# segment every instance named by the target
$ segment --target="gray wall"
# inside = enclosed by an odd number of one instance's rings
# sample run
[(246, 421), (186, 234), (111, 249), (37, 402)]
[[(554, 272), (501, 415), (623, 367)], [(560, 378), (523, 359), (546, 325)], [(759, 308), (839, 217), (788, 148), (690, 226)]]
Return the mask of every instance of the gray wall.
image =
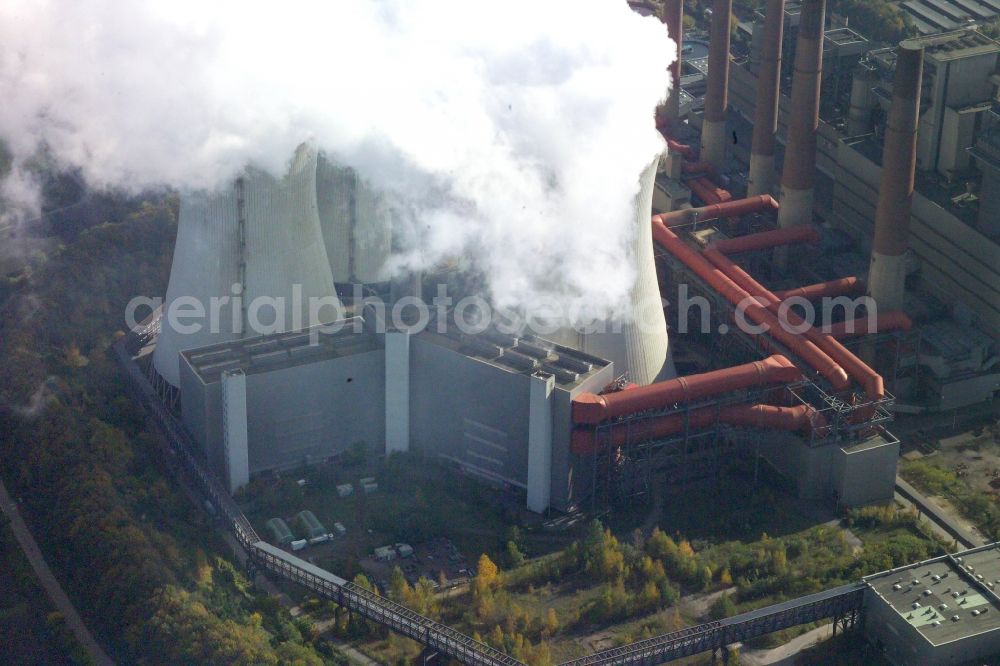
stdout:
[(866, 636), (875, 647), (881, 648), (882, 652), (891, 662), (900, 666), (906, 665), (921, 666), (933, 664), (930, 650), (931, 646), (916, 629), (900, 618), (897, 612), (874, 591), (870, 588), (865, 591), (864, 612), (865, 621), (864, 628)]
[(309, 460), (315, 462), (348, 449), (354, 442), (364, 441), (372, 453), (381, 453), (384, 448), (384, 354), (382, 348), (373, 351), (247, 376), (247, 398), (250, 468), (251, 474), (270, 469), (295, 466)]
[(226, 478), (223, 444), (221, 381), (205, 385), (196, 374), (183, 356), (179, 356), (180, 369), (182, 417), (184, 424), (196, 442), (201, 445), (212, 468), (222, 478)]
[[(247, 414), (249, 437), (249, 465), (251, 475), (270, 469), (290, 468), (303, 464), (308, 458), (315, 462), (344, 451), (357, 441), (365, 441), (372, 452), (380, 454), (384, 447), (385, 430), (384, 409), (384, 354), (382, 348), (373, 351), (264, 372), (248, 373), (247, 378)], [(181, 367), (183, 421), (195, 440), (205, 448), (210, 465), (220, 474), (224, 475), (221, 382), (203, 384), (183, 359)]]
[(831, 444), (811, 447), (798, 435), (782, 431), (762, 431), (761, 436), (760, 454), (765, 458), (784, 476), (796, 485), (797, 494), (806, 499), (828, 499), (832, 492), (830, 480), (830, 465), (833, 452), (837, 447)]
[(962, 638), (935, 647), (901, 617), (871, 588), (865, 591), (864, 612), (865, 621), (864, 626), (865, 635), (873, 645), (881, 647), (884, 655), (896, 666), (951, 666), (966, 663), (980, 663), (976, 661), (995, 656), (1000, 639), (1000, 629)]
[(410, 418), (411, 449), (445, 456), (485, 472), (485, 476), (506, 480), (524, 487), (527, 481), (527, 456), (530, 378), (526, 375), (513, 373), (437, 344), (423, 335), (411, 337)]
[(578, 457), (570, 451), (570, 439), (572, 431), (571, 405), (572, 397), (584, 392), (598, 392), (615, 379), (614, 365), (606, 365), (570, 391), (561, 388), (557, 382), (552, 398), (553, 425), (552, 432), (552, 478), (551, 501), (554, 508), (565, 511), (577, 502), (588, 496), (592, 480), (592, 457)]
[(833, 466), (834, 484), (838, 489), (838, 503), (843, 506), (850, 507), (892, 500), (893, 496), (899, 450), (899, 442), (885, 442), (878, 446), (856, 450), (838, 448), (834, 455)]

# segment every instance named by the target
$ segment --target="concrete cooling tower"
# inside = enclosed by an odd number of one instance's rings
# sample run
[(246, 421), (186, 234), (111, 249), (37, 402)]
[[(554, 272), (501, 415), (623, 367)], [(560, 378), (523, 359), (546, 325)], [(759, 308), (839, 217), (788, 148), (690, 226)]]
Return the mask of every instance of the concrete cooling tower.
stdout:
[[(336, 304), (334, 285), (318, 215), (316, 184), (318, 155), (314, 149), (303, 145), (296, 153), (288, 173), (281, 180), (250, 168), (222, 192), (185, 195), (181, 200), (177, 237), (158, 343), (153, 358), (155, 370), (172, 386), (179, 387), (179, 352), (264, 332), (290, 331), (309, 326), (309, 299), (315, 296)], [(170, 325), (171, 309), (187, 314), (202, 309), (206, 316), (180, 318), (180, 326)], [(257, 321), (269, 329), (255, 332), (248, 324)], [(331, 308), (322, 310), (327, 320), (333, 317)], [(242, 299), (233, 299), (234, 294), (242, 292)]]
[(614, 370), (617, 375), (625, 374), (630, 382), (643, 385), (674, 376), (673, 367), (670, 361), (667, 330), (656, 273), (651, 229), (652, 199), (658, 160), (654, 160), (643, 172), (640, 178), (640, 189), (634, 204), (634, 233), (628, 257), (634, 264), (637, 275), (629, 295), (629, 308), (622, 320), (617, 322), (605, 322), (605, 332), (583, 334), (572, 332), (559, 336), (558, 341), (614, 363)]
[(376, 191), (350, 168), (340, 166), (320, 154), (317, 169), (317, 202), (324, 241), (334, 281), (338, 283), (362, 283), (367, 284), (386, 281), (389, 277), (386, 266), (391, 250), (391, 213), (384, 195)]

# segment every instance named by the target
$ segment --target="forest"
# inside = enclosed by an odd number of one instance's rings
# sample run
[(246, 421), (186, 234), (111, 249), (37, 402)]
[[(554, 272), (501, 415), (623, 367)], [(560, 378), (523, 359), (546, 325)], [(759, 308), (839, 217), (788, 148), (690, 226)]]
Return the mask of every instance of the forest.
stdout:
[[(143, 198), (102, 194), (96, 209), (82, 210), (20, 233), (55, 233), (54, 251), (30, 257), (19, 270), (3, 275), (0, 287), (0, 433), (0, 469), (11, 493), (21, 498), (23, 512), (55, 573), (90, 627), (120, 663), (346, 664), (328, 643), (316, 641), (311, 625), (293, 620), (278, 604), (254, 591), (241, 572), (221, 556), (224, 548), (207, 521), (154, 459), (153, 434), (124, 392), (122, 382), (107, 349), (122, 332), (125, 304), (135, 295), (159, 295), (165, 291), (176, 228), (176, 197), (160, 194)], [(49, 207), (60, 202), (60, 196), (49, 196)]]

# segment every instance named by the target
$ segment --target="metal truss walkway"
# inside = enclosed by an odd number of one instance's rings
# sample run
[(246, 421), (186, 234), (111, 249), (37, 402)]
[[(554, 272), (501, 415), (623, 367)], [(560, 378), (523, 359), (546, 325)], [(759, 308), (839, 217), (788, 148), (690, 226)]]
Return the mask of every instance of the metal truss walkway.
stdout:
[(566, 662), (560, 666), (618, 665), (622, 664), (650, 666), (708, 651), (720, 649), (737, 642), (743, 642), (775, 631), (832, 617), (836, 625), (847, 626), (856, 623), (862, 609), (865, 584), (858, 582), (759, 609), (718, 621), (702, 624)]
[[(300, 584), (322, 597), (425, 646), (430, 653), (455, 659), (464, 664), (490, 666), (523, 666), (521, 662), (468, 636), (296, 557), (261, 540), (230, 495), (196, 457), (194, 445), (187, 432), (159, 399), (152, 385), (128, 351), (125, 337), (112, 345), (115, 358), (126, 375), (129, 391), (165, 436), (164, 454), (168, 461), (177, 459), (193, 477), (247, 553), (251, 564), (278, 577)], [(703, 624), (567, 662), (561, 666), (629, 664), (653, 665), (711, 650), (801, 624), (829, 618), (846, 627), (856, 621), (862, 610), (864, 583), (856, 583), (785, 602), (719, 621)]]

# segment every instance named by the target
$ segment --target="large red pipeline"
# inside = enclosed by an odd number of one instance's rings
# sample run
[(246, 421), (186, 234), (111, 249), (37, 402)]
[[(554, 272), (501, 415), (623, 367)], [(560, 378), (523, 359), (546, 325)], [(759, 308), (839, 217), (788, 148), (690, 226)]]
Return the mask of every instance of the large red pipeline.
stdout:
[[(808, 324), (791, 309), (786, 308), (784, 315), (786, 326), (796, 330), (802, 330), (802, 334), (838, 364), (856, 381), (863, 386), (867, 396), (872, 400), (881, 400), (885, 396), (883, 378), (870, 367), (831, 336), (823, 334)], [(781, 302), (775, 295), (727, 257), (716, 249), (706, 249), (703, 256), (738, 285), (752, 295), (766, 299), (768, 310), (777, 313), (780, 309)]]
[(731, 200), (731, 194), (726, 190), (717, 186), (709, 179), (704, 177), (687, 180), (686, 183), (693, 193), (700, 197), (707, 204), (716, 204)]
[(803, 286), (787, 290), (775, 291), (774, 294), (779, 300), (783, 301), (793, 297), (799, 297), (810, 301), (830, 297), (859, 294), (863, 292), (864, 284), (856, 277), (852, 276)]
[(817, 229), (810, 225), (801, 225), (794, 227), (782, 228), (733, 238), (715, 241), (709, 244), (707, 248), (715, 250), (723, 254), (732, 254), (772, 248), (778, 246), (803, 243), (817, 243), (820, 239), (820, 235)]
[(608, 442), (615, 447), (624, 446), (630, 439), (634, 444), (682, 432), (685, 428), (698, 429), (706, 427), (717, 421), (736, 426), (794, 431), (798, 430), (809, 431), (826, 426), (826, 421), (822, 414), (808, 404), (789, 407), (757, 404), (753, 405), (735, 405), (719, 408), (712, 406), (700, 408), (687, 414), (679, 413), (652, 419), (640, 428), (632, 428), (626, 423), (610, 427), (610, 439), (598, 438), (596, 430), (590, 427), (575, 428), (571, 436), (571, 450), (578, 455), (593, 455), (601, 445)]
[(654, 218), (652, 222), (653, 239), (672, 254), (735, 306), (744, 308), (745, 316), (769, 335), (794, 353), (828, 381), (837, 390), (844, 390), (851, 385), (846, 371), (809, 340), (785, 330), (775, 316), (751, 297), (749, 293), (713, 265), (703, 256), (687, 245), (660, 221)]
[(773, 211), (778, 209), (778, 202), (769, 195), (760, 195), (743, 199), (726, 201), (701, 207), (673, 211), (655, 216), (653, 220), (658, 219), (665, 225), (669, 227), (696, 221), (701, 222), (714, 220), (725, 217), (738, 217), (746, 214), (765, 211)]
[(863, 317), (830, 325), (827, 334), (839, 340), (862, 336), (874, 333), (897, 331), (909, 331), (912, 326), (912, 321), (904, 312), (897, 310), (879, 312), (876, 318), (874, 331), (870, 327), (869, 317)]
[(684, 161), (681, 165), (681, 171), (685, 174), (715, 174), (715, 169), (709, 162), (705, 161), (692, 162)]
[(597, 424), (603, 421), (653, 409), (662, 409), (679, 402), (687, 403), (699, 399), (766, 384), (785, 384), (799, 380), (802, 376), (800, 370), (783, 355), (773, 355), (763, 360), (695, 375), (677, 378), (631, 389), (602, 395), (587, 393), (579, 394), (572, 402), (572, 417), (575, 424)]

